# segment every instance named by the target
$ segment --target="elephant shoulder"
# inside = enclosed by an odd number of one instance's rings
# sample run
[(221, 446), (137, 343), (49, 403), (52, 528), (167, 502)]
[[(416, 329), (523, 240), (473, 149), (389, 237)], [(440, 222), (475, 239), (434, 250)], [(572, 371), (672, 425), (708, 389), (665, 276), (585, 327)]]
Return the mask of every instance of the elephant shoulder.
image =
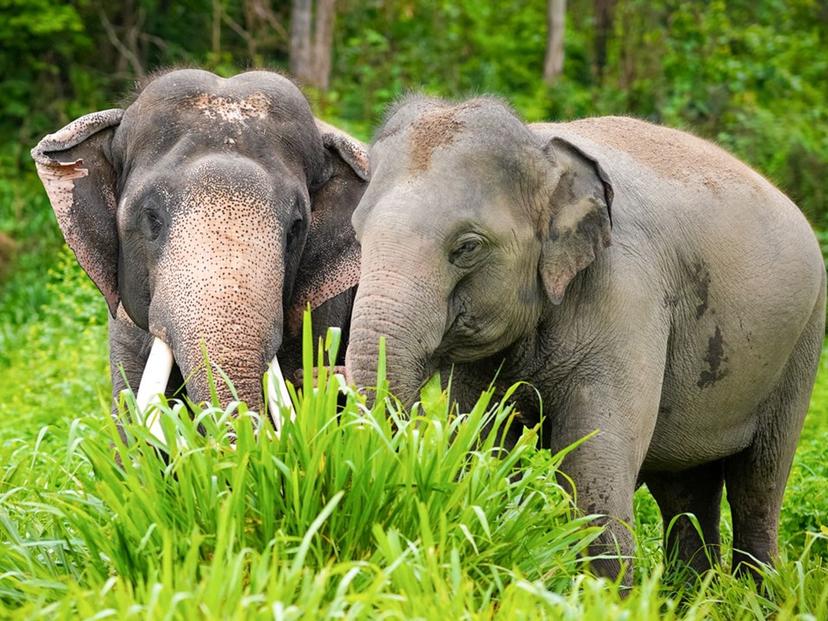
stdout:
[(561, 136), (594, 152), (596, 157), (614, 160), (626, 169), (637, 168), (656, 177), (685, 186), (702, 187), (712, 191), (720, 189), (723, 184), (748, 185), (762, 192), (768, 192), (773, 186), (760, 175), (720, 146), (686, 131), (663, 126), (631, 117), (617, 116), (607, 116), (582, 119), (564, 123), (542, 123), (531, 126), (534, 131), (543, 137)]

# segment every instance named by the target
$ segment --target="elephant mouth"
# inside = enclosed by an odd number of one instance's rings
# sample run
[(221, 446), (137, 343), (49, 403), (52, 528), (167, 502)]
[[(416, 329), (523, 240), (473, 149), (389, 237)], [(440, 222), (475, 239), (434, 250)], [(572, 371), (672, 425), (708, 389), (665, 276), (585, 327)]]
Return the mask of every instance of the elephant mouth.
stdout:
[[(159, 410), (155, 407), (160, 401), (159, 397), (164, 393), (175, 363), (173, 351), (168, 344), (156, 336), (141, 378), (136, 399), (136, 404), (143, 423), (149, 428), (152, 435), (163, 442), (165, 438), (160, 422), (161, 418)], [(264, 377), (269, 414), (278, 435), (283, 425), (282, 412), (287, 409), (291, 421), (296, 417), (287, 387), (277, 357), (273, 356)]]

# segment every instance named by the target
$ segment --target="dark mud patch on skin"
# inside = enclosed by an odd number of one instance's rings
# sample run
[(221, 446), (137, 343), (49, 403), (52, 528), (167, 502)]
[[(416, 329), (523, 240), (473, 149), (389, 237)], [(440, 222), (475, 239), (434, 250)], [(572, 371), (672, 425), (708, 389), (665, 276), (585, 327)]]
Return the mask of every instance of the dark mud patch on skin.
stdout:
[(727, 358), (724, 354), (724, 342), (720, 328), (716, 326), (715, 332), (709, 339), (707, 353), (704, 359), (708, 366), (707, 370), (703, 370), (696, 385), (702, 389), (712, 386), (727, 375), (728, 370), (722, 367), (723, 363), (727, 362)]
[(679, 296), (674, 294), (666, 293), (665, 292), (662, 303), (664, 309), (674, 309), (678, 306), (679, 302)]
[(709, 291), (711, 279), (709, 271), (703, 262), (699, 262), (694, 265), (691, 277), (695, 293), (698, 298), (699, 302), (696, 308), (696, 319), (700, 319), (708, 309)]
[(449, 146), (466, 127), (466, 122), (460, 117), (466, 112), (480, 108), (482, 103), (475, 101), (469, 101), (454, 106), (438, 107), (422, 114), (411, 123), (409, 135), (409, 142), (411, 147), (410, 162), (410, 170), (414, 175), (429, 170), (433, 153), (437, 148)]

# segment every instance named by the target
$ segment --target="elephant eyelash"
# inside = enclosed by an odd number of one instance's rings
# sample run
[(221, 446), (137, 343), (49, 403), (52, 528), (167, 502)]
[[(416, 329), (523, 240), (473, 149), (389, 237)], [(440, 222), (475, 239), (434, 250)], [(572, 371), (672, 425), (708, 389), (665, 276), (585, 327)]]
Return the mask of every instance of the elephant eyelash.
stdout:
[(145, 232), (148, 238), (152, 241), (156, 240), (160, 235), (163, 229), (164, 222), (157, 212), (153, 210), (146, 210), (143, 215), (143, 219), (145, 224)]
[(460, 267), (469, 267), (465, 263), (469, 262), (474, 256), (479, 254), (485, 247), (486, 243), (485, 239), (477, 235), (472, 236), (465, 236), (460, 239), (449, 255), (449, 262)]

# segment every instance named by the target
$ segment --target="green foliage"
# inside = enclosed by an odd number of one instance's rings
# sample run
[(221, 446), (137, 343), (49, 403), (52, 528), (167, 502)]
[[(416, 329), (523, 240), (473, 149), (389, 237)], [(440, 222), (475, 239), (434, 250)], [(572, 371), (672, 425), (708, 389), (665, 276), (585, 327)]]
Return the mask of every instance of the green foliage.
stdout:
[[(786, 532), (791, 534), (792, 543), (798, 546), (803, 544), (806, 532), (821, 532), (828, 535), (828, 490), (825, 483), (828, 479), (828, 460), (825, 456), (826, 446), (825, 440), (828, 435), (828, 348), (824, 348), (819, 373), (812, 397), (810, 409), (787, 488), (784, 502), (786, 509), (783, 513), (780, 527)], [(828, 559), (828, 539), (824, 538), (814, 543), (814, 548), (823, 558)]]
[[(0, 400), (0, 443), (16, 443), (33, 437), (43, 425), (58, 425), (64, 427), (80, 412), (98, 410), (101, 402), (108, 403), (109, 385), (106, 345), (106, 310), (99, 293), (77, 264), (68, 247), (49, 255), (26, 255), (24, 263), (8, 284), (7, 293), (0, 303)], [(46, 266), (47, 261), (57, 262), (51, 269)]]
[(386, 105), (406, 90), (422, 88), (432, 93), (456, 97), (487, 91), (505, 96), (530, 120), (554, 120), (606, 114), (627, 114), (690, 130), (718, 142), (758, 168), (786, 191), (816, 225), (828, 226), (828, 199), (823, 181), (828, 172), (828, 9), (812, 0), (747, 2), (718, 0), (706, 3), (636, 0), (615, 2), (614, 26), (607, 40), (607, 67), (597, 68), (594, 4), (583, 0), (568, 1), (564, 76), (551, 88), (540, 80), (545, 43), (544, 2), (502, 5), (463, 0), (456, 2), (361, 2), (349, 7), (337, 33), (337, 61), (331, 111), (338, 115), (379, 120)]
[[(555, 481), (555, 457), (533, 451), (536, 435), (528, 431), (507, 455), (494, 444), (511, 420), (511, 409), (491, 402), (486, 394), (471, 413), (460, 416), (437, 386), (409, 417), (390, 403), (369, 410), (334, 377), (323, 371), (319, 390), (309, 386), (296, 397), (296, 423), (287, 422), (279, 435), (245, 408), (205, 408), (192, 420), (184, 406), (163, 407), (167, 458), (153, 447), (157, 442), (142, 425), (126, 424), (124, 441), (107, 412), (73, 420), (66, 434), (66, 448), (58, 458), (43, 447), (52, 431), (44, 427), (32, 447), (9, 450), (2, 478), (0, 520), (0, 600), (26, 614), (64, 614), (99, 595), (98, 607), (128, 608), (134, 600), (150, 606), (160, 587), (178, 619), (202, 609), (216, 619), (237, 611), (265, 612), (276, 599), (286, 607), (341, 608), (362, 615), (391, 608), (411, 617), (420, 603), (458, 617), (463, 611), (491, 607), (515, 575), (561, 589), (583, 565), (583, 550), (599, 531), (583, 518), (574, 518), (570, 499)], [(348, 401), (340, 411), (336, 403), (340, 392)], [(135, 419), (131, 396), (124, 404)], [(184, 599), (173, 595), (180, 591), (192, 593)]]
[[(44, 122), (43, 118), (60, 114), (63, 101), (39, 100), (41, 86), (58, 77), (60, 65), (73, 59), (77, 53), (90, 51), (92, 42), (85, 32), (84, 24), (76, 8), (63, 2), (52, 0), (4, 0), (0, 5), (0, 49), (4, 50), (0, 56), (0, 91), (4, 93), (0, 101), (0, 118), (4, 119), (4, 126), (19, 127), (19, 136), (28, 138), (28, 131), (40, 129)], [(37, 101), (39, 105), (31, 106), (32, 101)], [(20, 154), (15, 148), (13, 154)]]

